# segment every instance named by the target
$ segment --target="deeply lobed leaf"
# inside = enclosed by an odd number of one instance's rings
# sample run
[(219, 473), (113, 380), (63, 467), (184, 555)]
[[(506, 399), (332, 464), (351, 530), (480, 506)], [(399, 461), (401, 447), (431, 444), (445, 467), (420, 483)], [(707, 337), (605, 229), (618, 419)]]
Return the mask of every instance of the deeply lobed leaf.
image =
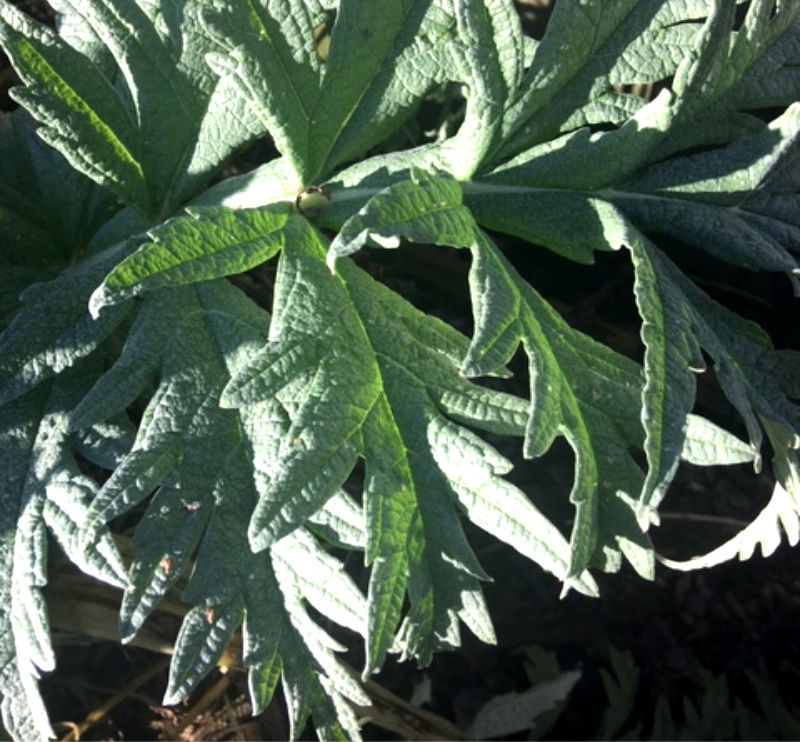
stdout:
[[(0, 338), (6, 519), (2, 589), (4, 719), (19, 736), (48, 734), (34, 673), (53, 664), (41, 595), (47, 527), (81, 570), (127, 584), (121, 616), (122, 637), (129, 640), (183, 570), (192, 570), (183, 598), (192, 605), (177, 641), (166, 699), (175, 702), (196, 687), (241, 624), (253, 705), (264, 709), (281, 678), (295, 736), (311, 714), (321, 737), (358, 737), (358, 723), (347, 701), (369, 701), (334, 656), (340, 646), (309, 617), (305, 603), (366, 638), (365, 674), (379, 669), (390, 650), (428, 662), (436, 650), (459, 644), (461, 620), (483, 641), (495, 638), (479, 585), (486, 576), (463, 534), (465, 517), (585, 594), (597, 592), (587, 566), (616, 571), (625, 557), (645, 578), (654, 575), (654, 555), (647, 534), (681, 458), (704, 465), (760, 460), (764, 432), (772, 447), (777, 489), (761, 516), (728, 544), (673, 568), (698, 568), (798, 540), (798, 353), (775, 350), (763, 331), (708, 298), (655, 243), (653, 233), (667, 234), (737, 266), (798, 276), (797, 160), (798, 2), (676, 0), (560, 1), (539, 44), (525, 42), (512, 4), (503, 0), (372, 3), (301, 0), (196, 0), (167, 7), (133, 0), (58, 0), (59, 33), (38, 25), (2, 0), (0, 37), (25, 85), (13, 94), (41, 124), (40, 135), (72, 165), (129, 207), (89, 238), (115, 206), (34, 146), (18, 114), (0, 132), (0, 223), (4, 241), (2, 303), (17, 313)], [(510, 234), (588, 264), (596, 251), (626, 248), (633, 264), (644, 351), (642, 367), (570, 327), (488, 237), (485, 228)], [(380, 285), (345, 257), (366, 245), (393, 247), (404, 241), (471, 248), (472, 341)], [(575, 453), (574, 520), (569, 542), (506, 477), (511, 464), (476, 431), (524, 438), (524, 454), (539, 457), (562, 435)], [(691, 413), (707, 355), (722, 388), (748, 429), (748, 443)], [(461, 85), (463, 111), (447, 114), (409, 150), (392, 153), (390, 136), (422, 105)], [(283, 157), (197, 193), (236, 147), (269, 134)], [(279, 254), (271, 318), (222, 278), (249, 270)], [(137, 553), (127, 577), (119, 570), (105, 524), (147, 500), (136, 534)], [(501, 375), (520, 344), (529, 359), (529, 401), (478, 386), (464, 376)], [(317, 536), (347, 549), (363, 549), (370, 572), (366, 601)], [(79, 261), (86, 246), (103, 254), (25, 292), (18, 312), (15, 293), (31, 282), (30, 266)], [(100, 491), (73, 463), (73, 446), (112, 473)], [(319, 215), (292, 206), (298, 187), (324, 183)], [(670, 87), (646, 102), (622, 86), (668, 82)], [(360, 458), (365, 466), (359, 498), (341, 490)], [(124, 409), (146, 405), (134, 441)], [(766, 124), (752, 110), (789, 106)], [(73, 193), (71, 202), (52, 185), (57, 175)], [(379, 145), (384, 153), (340, 168)]]
[(4, 568), (0, 576), (0, 660), (3, 695), (3, 721), (9, 732), (19, 738), (45, 738), (51, 735), (46, 712), (36, 685), (39, 670), (53, 670), (55, 660), (49, 637), (47, 613), (41, 590), (46, 584), (47, 536), (49, 532), (69, 558), (88, 574), (116, 586), (126, 584), (125, 570), (107, 528), (98, 529), (96, 549), (84, 555), (80, 547), (80, 527), (97, 485), (80, 472), (70, 449), (68, 412), (85, 390), (92, 371), (84, 365), (42, 385), (2, 407), (4, 425), (0, 451), (2, 518), (0, 545)]

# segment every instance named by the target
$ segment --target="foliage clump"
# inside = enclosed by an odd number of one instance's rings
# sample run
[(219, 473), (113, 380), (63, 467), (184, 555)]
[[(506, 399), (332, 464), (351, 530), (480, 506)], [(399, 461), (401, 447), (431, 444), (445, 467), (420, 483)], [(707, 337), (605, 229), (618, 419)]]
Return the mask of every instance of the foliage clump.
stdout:
[[(0, 118), (0, 292), (5, 327), (0, 338), (0, 519), (0, 684), (4, 725), (17, 739), (51, 734), (35, 678), (54, 665), (43, 592), (49, 537), (83, 572), (123, 589), (119, 631), (129, 641), (180, 576), (189, 573), (182, 597), (190, 606), (175, 644), (166, 703), (185, 697), (214, 665), (239, 626), (254, 709), (263, 709), (281, 679), (295, 735), (311, 716), (321, 738), (360, 736), (352, 705), (370, 700), (337, 658), (338, 645), (305, 606), (365, 637), (365, 676), (380, 669), (389, 651), (427, 663), (435, 651), (459, 645), (462, 623), (485, 642), (495, 638), (480, 586), (487, 577), (464, 534), (464, 518), (526, 555), (571, 589), (595, 596), (594, 570), (617, 571), (625, 560), (644, 578), (653, 578), (657, 557), (648, 535), (680, 460), (707, 465), (770, 461), (775, 493), (759, 517), (719, 550), (671, 567), (700, 568), (800, 538), (800, 352), (775, 349), (763, 329), (711, 298), (672, 260), (670, 239), (739, 268), (783, 273), (798, 288), (799, 0), (559, 0), (541, 41), (524, 37), (511, 1), (201, 0), (162, 4), (133, 0), (53, 0), (59, 21), (55, 32), (0, 0), (0, 40), (23, 83), (11, 92), (22, 108)], [(597, 251), (625, 250), (633, 267), (644, 354), (641, 364), (572, 328), (494, 243), (494, 233), (511, 235), (573, 262), (591, 263)], [(392, 248), (403, 242), (468, 249), (474, 330), (469, 339), (378, 282), (348, 256), (365, 247)], [(525, 457), (543, 456), (560, 436), (574, 451), (573, 525), (566, 536), (506, 477), (511, 465), (480, 433), (520, 438)], [(742, 422), (746, 441), (693, 412), (697, 373), (712, 374)], [(209, 185), (243, 145), (270, 137), (279, 154), (250, 172)], [(523, 399), (481, 383), (480, 377), (501, 376), (520, 346), (528, 359), (529, 394)], [(275, 259), (278, 268), (270, 303), (253, 300), (232, 277)], [(422, 101), (441, 109), (436, 134), (397, 144)], [(331, 547), (360, 551), (370, 572), (366, 596), (361, 593)], [(133, 562), (124, 564), (115, 546), (115, 518), (136, 513)], [(359, 461), (364, 465), (359, 489), (344, 488)], [(651, 83), (660, 91), (648, 99), (627, 91)]]

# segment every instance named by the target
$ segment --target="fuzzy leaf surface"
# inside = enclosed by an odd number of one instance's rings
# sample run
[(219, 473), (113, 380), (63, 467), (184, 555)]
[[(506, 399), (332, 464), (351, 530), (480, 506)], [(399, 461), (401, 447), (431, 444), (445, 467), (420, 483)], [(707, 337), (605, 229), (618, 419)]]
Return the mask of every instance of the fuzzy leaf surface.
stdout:
[[(797, 104), (770, 123), (750, 126), (745, 134), (734, 126), (717, 141), (734, 140), (726, 146), (650, 164), (663, 153), (709, 141), (701, 131), (697, 139), (679, 141), (673, 136), (688, 119), (697, 127), (707, 108), (741, 83), (761, 64), (774, 64), (773, 47), (796, 44), (796, 5), (784, 4), (769, 23), (768, 3), (751, 3), (744, 22), (752, 37), (752, 47), (746, 47), (742, 33), (732, 34), (732, 5), (714, 6), (693, 43), (693, 49), (675, 72), (675, 92), (658, 95), (615, 130), (591, 133), (585, 128), (529, 148), (464, 187), (464, 199), (479, 224), (536, 242), (578, 262), (592, 262), (594, 251), (629, 247), (637, 275), (635, 288), (646, 349), (642, 420), (646, 431), (647, 479), (640, 494), (642, 526), (653, 513), (646, 503), (659, 502), (671, 480), (685, 444), (687, 417), (694, 403), (695, 387), (690, 369), (704, 370), (703, 350), (716, 343), (693, 327), (696, 318), (701, 326), (707, 318), (655, 268), (648, 267), (652, 245), (639, 230), (663, 232), (711, 253), (714, 257), (746, 268), (786, 272), (796, 288), (798, 271), (797, 190)], [(771, 389), (768, 418), (779, 408), (778, 420), (795, 430), (790, 400), (792, 354), (772, 364), (785, 382), (764, 374), (759, 381)], [(731, 360), (734, 380), (722, 378), (723, 388), (747, 424), (756, 464), (761, 440), (759, 425), (742, 390), (735, 391), (741, 369)], [(730, 312), (716, 325), (737, 330), (727, 333), (723, 344), (746, 345), (735, 356), (764, 355), (759, 342), (749, 345), (755, 331)], [(794, 99), (790, 70), (783, 68), (784, 103)], [(726, 62), (747, 56), (747, 64), (725, 68)], [(688, 292), (696, 289), (681, 275)], [(726, 353), (716, 340), (718, 355)]]
[[(625, 558), (645, 577), (653, 577), (655, 557), (647, 533), (680, 460), (702, 465), (761, 461), (762, 436), (769, 438), (778, 487), (761, 516), (728, 544), (687, 562), (694, 569), (798, 540), (799, 353), (775, 349), (764, 331), (708, 298), (672, 261), (667, 235), (741, 268), (782, 272), (798, 287), (798, 11), (797, 0), (558, 0), (542, 41), (524, 40), (512, 1), (200, 0), (168, 4), (139, 0), (52, 0), (61, 17), (57, 34), (0, 0), (0, 38), (25, 85), (14, 92), (80, 177), (30, 144), (30, 127), (0, 124), (0, 305), (17, 312), (0, 339), (0, 398), (6, 459), (34, 474), (6, 497), (18, 541), (4, 540), (3, 607), (3, 711), (20, 732), (47, 733), (32, 674), (51, 660), (40, 596), (43, 527), (18, 517), (21, 501), (30, 494), (73, 562), (97, 570), (107, 523), (145, 501), (120, 619), (128, 640), (182, 573), (190, 572), (184, 598), (191, 606), (177, 641), (166, 700), (177, 701), (197, 686), (241, 624), (253, 706), (263, 710), (282, 680), (294, 737), (311, 715), (321, 738), (359, 737), (350, 701), (368, 701), (335, 656), (339, 648), (306, 607), (366, 638), (365, 675), (380, 668), (390, 651), (428, 663), (437, 649), (459, 645), (462, 621), (483, 641), (495, 638), (479, 583), (487, 577), (465, 537), (463, 518), (493, 534), (578, 591), (597, 593), (588, 566), (617, 571)], [(632, 263), (644, 354), (642, 366), (571, 328), (515, 266), (515, 245), (502, 254), (481, 228), (511, 235), (585, 265), (600, 251), (617, 250)], [(375, 281), (346, 257), (365, 245), (391, 247), (403, 241), (471, 248), (472, 341)], [(561, 435), (575, 454), (570, 541), (506, 477), (511, 466), (494, 436), (523, 437), (526, 456), (542, 456)], [(708, 357), (724, 392), (745, 423), (747, 442), (693, 414), (696, 375)], [(197, 193), (236, 148), (270, 136), (281, 157)], [(465, 376), (500, 375), (520, 346), (528, 357), (530, 400), (481, 387)], [(320, 540), (364, 554), (369, 573), (366, 600)], [(99, 492), (73, 465), (67, 442), (111, 474)], [(267, 305), (274, 275), (260, 264), (279, 254), (270, 317), (220, 277), (232, 276)], [(322, 185), (320, 214), (293, 208), (299, 187)], [(31, 286), (31, 264), (67, 273)], [(93, 235), (113, 197), (129, 206)], [(135, 437), (125, 408), (145, 406)], [(660, 93), (634, 95), (631, 87), (653, 84)], [(109, 190), (102, 198), (84, 176)], [(267, 140), (246, 154), (270, 152)]]
[[(506, 112), (498, 155), (503, 157), (586, 124), (621, 124), (641, 107), (642, 101), (619, 91), (619, 85), (658, 82), (674, 75), (673, 88), (678, 94), (677, 118), (660, 149), (662, 153), (686, 147), (731, 141), (744, 131), (760, 128), (758, 120), (745, 111), (772, 105), (785, 105), (798, 99), (800, 82), (794, 62), (800, 36), (796, 21), (800, 8), (794, 3), (775, 3), (758, 1), (750, 3), (740, 32), (733, 31), (737, 2), (708, 3), (703, 0), (626, 0), (611, 7), (599, 0), (583, 3), (565, 3), (555, 10), (520, 88), (520, 94)], [(564, 56), (564, 48), (574, 51)]]
[(570, 543), (569, 576), (579, 574), (593, 558), (604, 556), (608, 568), (619, 563), (618, 551), (625, 555), (642, 575), (653, 576), (653, 558), (650, 543), (633, 521), (632, 500), (640, 490), (642, 474), (629, 452), (642, 444), (638, 416), (642, 379), (638, 365), (570, 328), (542, 298), (518, 274), (483, 233), (477, 231), (470, 282), (477, 327), (463, 366), (468, 375), (486, 374), (506, 364), (522, 341), (529, 360), (530, 404), (526, 425), (524, 451), (527, 457), (544, 455), (558, 435), (564, 436), (575, 453), (575, 477), (570, 497), (577, 510)]
[[(400, 631), (400, 648), (426, 662), (438, 646), (459, 643), (457, 616), (484, 640), (493, 636), (477, 582), (485, 576), (466, 541), (455, 511), (458, 506), (478, 525), (506, 541), (556, 575), (566, 577), (566, 542), (520, 492), (499, 477), (510, 467), (497, 452), (463, 427), (464, 423), (497, 433), (520, 434), (525, 418), (525, 403), (511, 396), (478, 388), (460, 377), (456, 365), (467, 348), (463, 337), (414, 309), (343, 259), (337, 274), (331, 275), (325, 263), (325, 242), (310, 226), (304, 238), (287, 244), (281, 255), (276, 286), (276, 308), (268, 343), (231, 382), (223, 394), (223, 404), (244, 407), (276, 396), (293, 407), (291, 425), (279, 444), (257, 454), (260, 499), (250, 526), (250, 541), (256, 549), (266, 548), (294, 530), (329, 498), (349, 474), (359, 456), (365, 458), (365, 509), (367, 516), (367, 558), (373, 565), (369, 596), (369, 671), (380, 666), (393, 641), (406, 589), (412, 605)], [(583, 570), (574, 576), (577, 589), (592, 593), (594, 584)]]
[[(136, 552), (122, 606), (120, 627), (123, 640), (131, 638), (178, 577), (191, 565), (191, 575), (182, 598), (195, 606), (188, 614), (177, 638), (165, 703), (177, 703), (214, 667), (236, 627), (245, 622), (245, 662), (254, 685), (269, 662), (280, 662), (285, 685), (297, 700), (292, 727), (299, 732), (310, 712), (319, 729), (338, 730), (349, 716), (337, 713), (339, 693), (361, 703), (366, 700), (358, 686), (337, 663), (331, 649), (332, 641), (306, 614), (302, 602), (308, 600), (325, 615), (363, 633), (364, 600), (335, 559), (325, 553), (307, 532), (298, 532), (269, 552), (253, 553), (247, 541), (247, 525), (256, 501), (250, 434), (266, 439), (282, 430), (287, 413), (279, 403), (271, 402), (241, 412), (218, 408), (218, 396), (231, 376), (263, 340), (269, 317), (226, 282), (209, 282), (148, 295), (138, 317), (144, 322), (168, 325), (167, 318), (179, 314), (182, 320), (158, 351), (145, 347), (141, 367), (160, 365), (160, 387), (148, 405), (134, 445), (97, 495), (85, 520), (84, 545), (88, 549), (105, 522), (128, 510), (156, 490), (134, 535)], [(141, 333), (133, 332), (118, 364), (107, 372), (112, 382), (129, 372)], [(89, 411), (102, 418), (114, 414), (114, 408), (87, 401), (83, 423), (90, 421)], [(329, 523), (346, 508), (346, 498), (339, 494), (330, 517), (319, 519)], [(98, 395), (106, 385), (101, 377), (89, 395)], [(265, 706), (270, 696), (263, 687), (258, 701)], [(347, 734), (357, 737), (357, 727), (352, 719)], [(128, 400), (124, 394), (114, 402), (123, 408)]]
[[(210, 34), (225, 51), (209, 58), (213, 69), (237, 91), (245, 106), (271, 135), (296, 174), (295, 188), (317, 181), (340, 163), (365, 152), (395, 130), (427, 92), (446, 81), (462, 82), (469, 88), (468, 111), (459, 135), (441, 150), (452, 171), (467, 176), (473, 171), (499, 129), (505, 97), (513, 92), (522, 75), (524, 52), (518, 17), (508, 2), (484, 0), (466, 5), (448, 0), (406, 0), (388, 5), (342, 1), (330, 30), (330, 46), (323, 61), (313, 35), (314, 28), (331, 20), (318, 4), (292, 0), (286, 3), (249, 4), (236, 0), (217, 0), (203, 17)], [(476, 48), (486, 51), (477, 63)]]
[(0, 541), (3, 568), (0, 574), (0, 668), (0, 692), (3, 696), (2, 709), (4, 728), (19, 739), (48, 739), (51, 735), (47, 715), (37, 687), (38, 670), (53, 670), (55, 660), (50, 641), (47, 613), (41, 590), (47, 583), (47, 535), (51, 534), (66, 555), (86, 573), (113, 585), (122, 586), (126, 583), (124, 567), (108, 531), (104, 528), (97, 533), (97, 548), (89, 554), (82, 553), (79, 530), (97, 486), (81, 472), (72, 454), (67, 414), (85, 389), (92, 372), (85, 364), (0, 407), (3, 421), (3, 434), (0, 446), (2, 525)]
[[(694, 373), (702, 373), (706, 367), (703, 352), (713, 359), (715, 373), (723, 392), (745, 423), (752, 448), (759, 452), (763, 437), (762, 426), (768, 421), (781, 425), (787, 430), (797, 430), (800, 423), (800, 409), (794, 400), (795, 378), (800, 356), (796, 351), (775, 351), (769, 338), (759, 326), (742, 318), (713, 301), (690, 281), (662, 252), (646, 239), (634, 239), (631, 246), (636, 274), (637, 301), (644, 320), (643, 337), (646, 346), (645, 367), (648, 379), (644, 392), (643, 420), (649, 437), (644, 446), (651, 466), (640, 498), (639, 517), (642, 524), (657, 522), (656, 509), (672, 476), (685, 437), (686, 417), (694, 404), (695, 390)], [(784, 440), (777, 454), (781, 456), (791, 449), (791, 442)]]
[(398, 247), (402, 237), (413, 242), (447, 245), (467, 245), (471, 243), (474, 226), (472, 216), (462, 205), (460, 185), (453, 178), (432, 176), (424, 171), (411, 170), (409, 180), (402, 181), (376, 194), (353, 216), (343, 224), (328, 250), (328, 263), (333, 268), (338, 257), (351, 254), (370, 242), (385, 247)]
[(286, 203), (258, 209), (234, 210), (222, 207), (191, 207), (185, 214), (168, 221), (149, 233), (150, 241), (144, 243), (138, 250), (116, 265), (93, 293), (89, 303), (90, 310), (95, 317), (104, 306), (117, 304), (133, 295), (168, 286), (180, 286), (243, 272), (269, 259), (279, 251), (285, 239), (286, 228), (291, 226), (294, 209)]
[(88, 299), (93, 289), (117, 259), (113, 256), (95, 264), (84, 263), (52, 280), (31, 285), (21, 295), (22, 306), (0, 338), (0, 401), (13, 399), (68, 368), (97, 349), (119, 323), (123, 321), (130, 310), (129, 304), (123, 303), (112, 308), (93, 320), (87, 310)]
[[(73, 46), (50, 29), (30, 19), (5, 1), (0, 8), (0, 40), (26, 87), (15, 88), (14, 97), (41, 123), (40, 136), (59, 150), (76, 169), (110, 190), (122, 201), (152, 218), (167, 215), (206, 181), (227, 155), (258, 132), (249, 127), (240, 99), (233, 97), (212, 77), (203, 56), (216, 49), (203, 30), (198, 15), (205, 2), (193, 1), (159, 16), (150, 4), (133, 0), (80, 2), (62, 0), (57, 4), (67, 18), (67, 29), (84, 28), (83, 43)], [(84, 31), (92, 29), (91, 40)]]
[(101, 222), (113, 214), (115, 209), (112, 199), (87, 178), (72, 168), (62, 156), (46, 145), (35, 134), (34, 122), (23, 110), (0, 114), (0, 239), (3, 245), (0, 262), (3, 267), (0, 286), (10, 280), (9, 269), (13, 266), (26, 269), (40, 280), (47, 276), (47, 272), (65, 268), (69, 260), (81, 255), (89, 239)]
[(615, 187), (607, 196), (640, 228), (668, 235), (708, 252), (716, 259), (749, 269), (785, 272), (793, 284), (796, 292), (800, 292), (800, 219), (798, 213), (800, 198), (786, 181), (797, 168), (800, 136), (800, 102), (789, 107), (786, 112), (756, 133), (745, 135), (726, 147), (677, 158), (652, 166), (639, 176)]
[[(355, 251), (370, 240), (372, 244), (389, 248), (402, 237), (415, 242), (430, 242), (473, 247), (473, 266), (470, 281), (477, 330), (462, 366), (468, 375), (496, 373), (510, 359), (521, 340), (530, 358), (531, 400), (526, 428), (525, 455), (538, 456), (546, 452), (557, 435), (564, 435), (576, 452), (576, 476), (571, 498), (576, 505), (577, 515), (572, 538), (570, 567), (579, 575), (593, 558), (609, 568), (617, 568), (622, 547), (641, 572), (652, 577), (654, 565), (651, 549), (631, 518), (631, 497), (639, 493), (641, 474), (627, 450), (641, 444), (637, 417), (642, 378), (635, 364), (570, 330), (546, 302), (512, 269), (484, 234), (477, 229), (469, 210), (461, 203), (461, 189), (454, 179), (412, 171), (410, 180), (401, 181), (376, 195), (354, 216), (344, 224), (330, 248), (328, 260)], [(622, 494), (600, 483), (613, 481)], [(598, 528), (602, 531), (601, 544), (597, 546)], [(602, 378), (613, 370), (614, 380)], [(598, 374), (599, 355), (604, 357)], [(599, 526), (601, 503), (604, 510)]]
[[(565, 3), (554, 11), (544, 37), (538, 45), (517, 97), (507, 109), (503, 124), (503, 140), (498, 152), (501, 157), (555, 137), (559, 132), (590, 124), (607, 123), (620, 124), (641, 106), (641, 101), (618, 91), (620, 85), (654, 82), (665, 79), (674, 73), (692, 48), (701, 26), (699, 22), (708, 11), (708, 2), (663, 2), (659, 0), (625, 0), (609, 5), (598, 0), (583, 3)], [(570, 48), (573, 52), (564, 56), (563, 48)]]

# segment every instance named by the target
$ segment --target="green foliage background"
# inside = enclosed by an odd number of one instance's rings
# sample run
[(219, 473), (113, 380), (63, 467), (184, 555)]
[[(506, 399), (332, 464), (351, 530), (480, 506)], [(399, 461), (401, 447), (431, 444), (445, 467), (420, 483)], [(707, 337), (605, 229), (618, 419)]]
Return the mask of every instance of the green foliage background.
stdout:
[[(43, 738), (51, 732), (35, 678), (55, 664), (42, 594), (50, 539), (84, 572), (123, 589), (119, 633), (129, 641), (183, 572), (190, 573), (182, 598), (192, 606), (177, 637), (165, 703), (181, 700), (206, 675), (240, 625), (253, 706), (263, 710), (281, 680), (295, 735), (311, 716), (320, 737), (359, 737), (358, 721), (348, 702), (368, 703), (363, 690), (337, 660), (338, 645), (308, 613), (306, 606), (365, 637), (365, 676), (380, 669), (389, 651), (426, 663), (442, 648), (458, 646), (462, 622), (484, 642), (495, 638), (480, 586), (487, 576), (464, 535), (465, 518), (541, 565), (569, 590), (597, 594), (592, 570), (618, 571), (624, 561), (651, 580), (658, 560), (648, 535), (680, 460), (706, 465), (769, 461), (776, 481), (773, 497), (759, 517), (726, 545), (673, 568), (701, 568), (800, 539), (799, 352), (775, 349), (765, 331), (710, 298), (671, 259), (663, 234), (738, 268), (785, 273), (797, 290), (800, 235), (798, 180), (800, 1), (675, 0), (559, 1), (540, 42), (524, 37), (509, 1), (401, 0), (391, 3), (321, 0), (191, 0), (169, 3), (57, 0), (57, 33), (0, 0), (0, 40), (23, 83), (12, 94), (24, 109), (0, 118), (0, 300), (6, 323), (0, 341), (2, 524), (0, 531), (0, 683), (4, 724), (16, 738)], [(490, 233), (512, 235), (578, 263), (591, 263), (596, 251), (625, 250), (633, 268), (644, 355), (641, 365), (571, 327), (497, 247)], [(393, 248), (402, 241), (469, 249), (474, 331), (469, 339), (373, 279), (348, 256), (365, 247)], [(511, 465), (480, 433), (518, 437), (525, 457), (540, 457), (562, 436), (575, 454), (572, 533), (564, 536), (506, 476)], [(746, 441), (693, 413), (697, 373), (712, 373), (746, 429)], [(392, 147), (393, 137), (422, 104), (455, 95), (461, 110), (443, 104), (439, 129), (408, 149)], [(280, 156), (245, 174), (210, 184), (242, 145), (270, 136)], [(271, 306), (261, 306), (228, 279), (276, 258), (277, 270)], [(529, 393), (525, 400), (474, 380), (501, 375), (520, 346), (528, 359)], [(108, 523), (137, 512), (134, 561), (123, 564)], [(360, 551), (371, 574), (362, 595), (330, 546)], [(313, 183), (329, 194), (313, 210), (296, 203), (298, 192)], [(364, 480), (355, 496), (342, 488), (360, 460)], [(661, 90), (649, 101), (625, 91), (652, 82)]]

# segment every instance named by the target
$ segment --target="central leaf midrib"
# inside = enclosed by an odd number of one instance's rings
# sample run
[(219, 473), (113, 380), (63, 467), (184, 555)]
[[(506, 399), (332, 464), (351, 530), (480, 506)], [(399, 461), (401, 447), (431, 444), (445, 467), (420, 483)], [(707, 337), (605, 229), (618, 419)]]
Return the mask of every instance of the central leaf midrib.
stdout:
[[(363, 99), (371, 88), (374, 81), (386, 66), (386, 61), (395, 48), (395, 45), (390, 45), (387, 49), (385, 54), (372, 78), (363, 87), (346, 114), (341, 120), (337, 129), (329, 134), (328, 142), (318, 161), (315, 165), (317, 171), (310, 177), (315, 178), (322, 173), (328, 162), (329, 158), (337, 143), (341, 134), (343, 133)], [(317, 133), (312, 125), (312, 121), (308, 119), (306, 150), (307, 154), (312, 151), (311, 144)], [(410, 12), (415, 7), (415, 3), (410, 3), (406, 12), (398, 25), (397, 37), (401, 35), (406, 26)], [(325, 87), (327, 75), (325, 75), (319, 88), (315, 105), (317, 105)]]

